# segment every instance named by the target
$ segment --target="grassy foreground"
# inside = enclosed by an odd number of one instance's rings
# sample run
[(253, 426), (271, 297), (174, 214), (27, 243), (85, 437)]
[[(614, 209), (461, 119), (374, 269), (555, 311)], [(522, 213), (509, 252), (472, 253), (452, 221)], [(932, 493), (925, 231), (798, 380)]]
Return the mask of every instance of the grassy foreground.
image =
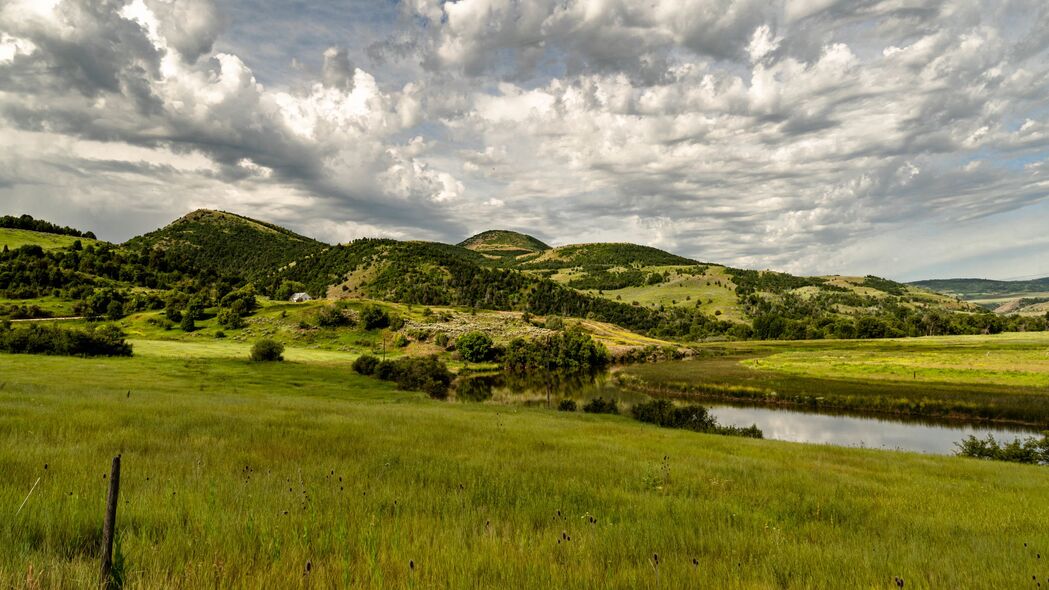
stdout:
[[(96, 581), (107, 471), (112, 455), (123, 453), (119, 550), (126, 587), (606, 588), (884, 588), (903, 577), (907, 588), (1021, 588), (1049, 582), (1049, 469), (948, 457), (747, 440), (652, 428), (625, 418), (561, 413), (539, 409), (435, 402), (351, 373), (348, 354), (288, 351), (294, 362), (258, 366), (222, 353), (217, 343), (197, 351), (190, 344), (140, 342), (136, 358), (100, 360), (0, 355), (0, 586), (88, 587)], [(40, 484), (17, 512), (37, 478)]]

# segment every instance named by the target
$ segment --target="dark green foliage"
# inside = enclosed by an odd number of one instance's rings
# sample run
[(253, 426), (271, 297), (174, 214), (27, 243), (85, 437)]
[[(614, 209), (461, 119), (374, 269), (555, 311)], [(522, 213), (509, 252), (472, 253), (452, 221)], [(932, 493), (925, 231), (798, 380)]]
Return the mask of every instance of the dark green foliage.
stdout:
[(540, 261), (525, 260), (519, 263), (520, 268), (535, 269), (554, 269), (580, 267), (586, 270), (610, 269), (614, 267), (696, 265), (696, 261), (669, 253), (652, 247), (622, 243), (596, 243), (564, 246), (556, 249), (557, 257)]
[(254, 278), (270, 275), (286, 264), (320, 252), (325, 248), (324, 244), (277, 226), (226, 212), (198, 210), (163, 228), (129, 241), (127, 245), (135, 249), (158, 250), (188, 261), (196, 267), (222, 274), (233, 274)]
[(382, 361), (375, 365), (373, 374), (380, 379), (396, 382), (399, 388), (409, 391), (421, 391), (435, 399), (446, 399), (454, 376), (436, 356), (408, 357), (392, 361)]
[(339, 306), (330, 305), (322, 308), (316, 314), (316, 325), (323, 328), (333, 328), (352, 325), (352, 318), (345, 313)]
[(595, 269), (578, 278), (574, 278), (566, 283), (569, 287), (581, 290), (616, 290), (631, 287), (638, 287), (645, 284), (646, 274), (640, 270), (632, 269), (617, 271), (612, 271), (604, 269)]
[(698, 432), (733, 435), (754, 438), (763, 438), (763, 433), (755, 426), (744, 428), (729, 426), (721, 426), (704, 406), (694, 404), (678, 406), (665, 399), (658, 399), (637, 404), (633, 407), (632, 412), (635, 418), (640, 421), (670, 428), (686, 429)]
[(188, 333), (196, 330), (196, 327), (194, 318), (194, 314), (187, 312), (182, 315), (182, 318), (180, 324), (180, 329), (183, 331)]
[(477, 331), (472, 331), (459, 336), (456, 341), (456, 349), (464, 360), (471, 362), (483, 362), (491, 358), (493, 346), (493, 341), (487, 334)]
[(40, 319), (53, 317), (53, 312), (41, 308), (37, 305), (15, 304), (9, 305), (0, 305), (0, 318), (5, 318), (14, 320), (19, 319)]
[(489, 230), (473, 236), (463, 241), (457, 246), (488, 254), (503, 257), (513, 257), (521, 255), (540, 252), (550, 249), (548, 245), (531, 236), (517, 232), (502, 230)]
[(380, 329), (390, 326), (390, 316), (383, 308), (372, 304), (364, 306), (360, 313), (360, 321), (366, 330)]
[(0, 351), (11, 353), (80, 356), (131, 356), (133, 347), (125, 341), (125, 334), (117, 327), (110, 325), (101, 325), (91, 329), (68, 329), (38, 324), (33, 324), (25, 328), (12, 328), (9, 322), (1, 322), (0, 327)]
[(354, 360), (352, 365), (352, 369), (359, 374), (369, 376), (374, 375), (380, 362), (378, 358), (370, 355), (363, 355)]
[(816, 277), (801, 277), (788, 274), (769, 271), (760, 271), (726, 268), (736, 286), (736, 293), (741, 299), (756, 292), (784, 293), (784, 292), (808, 286), (824, 287), (827, 283), (824, 279)]
[(108, 320), (115, 321), (121, 319), (124, 315), (124, 306), (119, 300), (113, 299), (107, 304), (106, 313), (106, 317)]
[(898, 296), (904, 295), (905, 291), (905, 287), (899, 283), (879, 277), (871, 275), (867, 275), (864, 280), (861, 286), (875, 289), (887, 293)]
[(504, 369), (510, 373), (546, 373), (559, 371), (574, 372), (592, 372), (605, 368), (610, 362), (610, 355), (603, 345), (593, 340), (590, 335), (576, 330), (571, 330), (527, 341), (519, 338), (512, 341), (504, 354)]
[(569, 412), (573, 412), (577, 411), (577, 404), (574, 399), (566, 398), (560, 401), (558, 407), (558, 411)]
[(217, 316), (217, 321), (223, 328), (232, 330), (243, 328), (245, 323), (241, 315), (230, 309), (221, 309)]
[(274, 362), (283, 361), (284, 345), (276, 341), (269, 339), (260, 339), (253, 345), (250, 356), (251, 360), (257, 362)]
[(446, 333), (438, 333), (434, 340), (435, 344), (442, 347), (447, 347), (449, 342), (449, 337)]
[(53, 234), (87, 238), (92, 239), (96, 238), (95, 234), (91, 232), (82, 232), (70, 227), (62, 227), (44, 220), (36, 219), (29, 215), (13, 216), (5, 215), (0, 218), (0, 228), (19, 229)]
[(582, 406), (583, 411), (587, 413), (602, 414), (619, 414), (619, 410), (617, 402), (613, 399), (606, 399), (602, 397), (599, 397), (592, 399)]
[(976, 458), (1032, 464), (1049, 464), (1049, 432), (1045, 432), (1041, 438), (1031, 437), (1024, 439), (1016, 439), (1011, 442), (1003, 444), (995, 439), (993, 435), (988, 434), (987, 439), (979, 439), (972, 435), (956, 445), (959, 449), (958, 455)]

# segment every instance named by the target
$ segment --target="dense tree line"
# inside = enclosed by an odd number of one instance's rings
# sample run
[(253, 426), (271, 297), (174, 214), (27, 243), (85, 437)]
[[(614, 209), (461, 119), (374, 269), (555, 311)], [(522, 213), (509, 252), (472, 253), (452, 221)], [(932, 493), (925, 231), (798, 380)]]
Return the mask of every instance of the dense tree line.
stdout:
[(14, 216), (7, 215), (0, 217), (0, 228), (17, 229), (34, 231), (38, 232), (92, 239), (97, 239), (93, 232), (82, 232), (74, 228), (61, 226), (41, 219), (35, 219), (29, 215)]
[(0, 351), (9, 353), (78, 356), (132, 356), (132, 346), (126, 342), (124, 333), (117, 327), (110, 325), (100, 325), (90, 329), (68, 329), (35, 323), (23, 328), (15, 328), (8, 322), (0, 322)]
[(529, 341), (519, 338), (513, 340), (507, 347), (503, 357), (504, 370), (510, 373), (537, 373), (561, 371), (570, 373), (575, 372), (587, 373), (604, 369), (611, 361), (611, 357), (605, 347), (592, 339), (590, 335), (577, 330), (568, 330)]

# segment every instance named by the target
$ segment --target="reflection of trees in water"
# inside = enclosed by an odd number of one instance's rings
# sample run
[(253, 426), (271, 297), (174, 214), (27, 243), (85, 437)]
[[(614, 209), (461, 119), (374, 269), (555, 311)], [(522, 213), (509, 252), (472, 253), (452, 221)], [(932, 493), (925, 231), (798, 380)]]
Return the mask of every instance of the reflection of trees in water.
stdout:
[(594, 384), (601, 371), (574, 371), (557, 370), (551, 371), (522, 373), (518, 372), (462, 377), (456, 381), (456, 398), (466, 401), (484, 401), (491, 398), (495, 389), (506, 388), (519, 393), (533, 392), (546, 395), (548, 406), (553, 397), (571, 396)]

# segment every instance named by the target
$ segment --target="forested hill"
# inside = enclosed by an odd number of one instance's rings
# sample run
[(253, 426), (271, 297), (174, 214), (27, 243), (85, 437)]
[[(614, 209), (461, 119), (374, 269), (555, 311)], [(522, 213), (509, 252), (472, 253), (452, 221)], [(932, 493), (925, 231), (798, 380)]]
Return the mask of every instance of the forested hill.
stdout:
[[(745, 338), (778, 339), (870, 338), (1046, 329), (1047, 314), (1038, 307), (1046, 302), (1025, 300), (1027, 314), (995, 313), (947, 295), (877, 277), (803, 277), (768, 271), (741, 270), (682, 257), (645, 245), (604, 243), (550, 247), (524, 234), (502, 231), (486, 232), (467, 240), (463, 246), (429, 242), (363, 239), (333, 247), (270, 224), (229, 213), (201, 210), (120, 246), (23, 230), (3, 229), (12, 244), (0, 253), (0, 298), (23, 300), (50, 296), (71, 302), (74, 311), (116, 317), (135, 310), (216, 305), (241, 292), (285, 300), (293, 293), (305, 291), (316, 297), (373, 299), (411, 304), (525, 312), (537, 315), (575, 317), (612, 323), (632, 331), (671, 339)], [(73, 241), (68, 245), (42, 243), (47, 237)]]
[(921, 280), (909, 284), (968, 300), (975, 300), (987, 298), (1049, 292), (1049, 277), (1030, 280), (1005, 281), (970, 278)]
[(191, 213), (160, 229), (132, 239), (124, 245), (132, 249), (148, 248), (164, 250), (175, 257), (187, 259), (194, 266), (224, 274), (232, 274), (253, 278), (265, 276), (288, 264), (322, 251), (327, 245), (278, 226), (230, 213), (202, 209)]
[(515, 257), (543, 252), (550, 249), (550, 246), (531, 236), (517, 232), (505, 230), (490, 230), (475, 235), (458, 244), (457, 246), (494, 257)]

